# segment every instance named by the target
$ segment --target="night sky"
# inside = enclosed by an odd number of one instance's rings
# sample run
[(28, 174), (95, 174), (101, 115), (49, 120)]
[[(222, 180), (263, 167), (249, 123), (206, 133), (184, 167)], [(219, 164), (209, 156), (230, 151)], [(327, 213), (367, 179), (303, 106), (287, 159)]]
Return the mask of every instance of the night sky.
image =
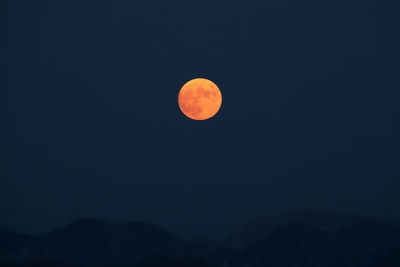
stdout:
[[(158, 224), (185, 236), (223, 236), (245, 221), (263, 214), (303, 209), (326, 210), (362, 214), (379, 218), (400, 220), (400, 2), (396, 0), (370, 0), (308, 1), (286, 0), (256, 1), (130, 1), (126, 0), (100, 1), (14, 1), (0, 0), (0, 227), (27, 233), (43, 233), (86, 216), (118, 222), (137, 220)], [(219, 86), (223, 97), (222, 108), (216, 116), (206, 121), (193, 121), (180, 112), (177, 101), (179, 90), (186, 81), (199, 77), (210, 79)]]

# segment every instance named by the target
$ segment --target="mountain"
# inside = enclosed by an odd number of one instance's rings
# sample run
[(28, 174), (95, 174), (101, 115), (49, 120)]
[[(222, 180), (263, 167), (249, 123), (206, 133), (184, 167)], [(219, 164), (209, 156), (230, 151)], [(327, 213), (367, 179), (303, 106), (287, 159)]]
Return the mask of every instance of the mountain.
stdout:
[(184, 239), (158, 226), (142, 222), (114, 223), (93, 219), (80, 220), (69, 224), (62, 228), (40, 236), (30, 236), (8, 231), (0, 231), (0, 266), (110, 266), (153, 267), (185, 266), (192, 267), (355, 267), (400, 267), (400, 223), (383, 221), (357, 216), (326, 212), (304, 211), (271, 216), (264, 216), (249, 222), (231, 234), (226, 245), (209, 240), (195, 239)]
[(139, 263), (146, 264), (142, 259), (154, 259), (166, 261), (163, 257), (168, 257), (168, 262), (175, 261), (180, 262), (184, 259), (208, 264), (207, 261), (216, 262), (221, 261), (225, 256), (225, 248), (212, 245), (208, 242), (191, 241), (183, 239), (158, 226), (141, 222), (135, 222), (119, 224), (93, 219), (84, 219), (72, 223), (63, 228), (38, 237), (23, 238), (23, 236), (0, 236), (0, 248), (5, 247), (3, 255), (0, 259), (0, 263), (33, 265), (38, 266), (45, 264), (51, 266), (132, 266)]
[(20, 234), (10, 231), (0, 231), (0, 262), (13, 262), (17, 263), (24, 262), (29, 256), (29, 249), (34, 241), (34, 237), (27, 235)]
[(154, 254), (158, 254), (179, 255), (183, 253), (185, 246), (185, 242), (181, 239), (160, 227), (153, 225), (140, 222), (135, 222), (123, 224), (115, 224), (103, 221), (90, 219), (85, 219), (71, 224), (64, 228), (50, 233), (40, 237), (35, 248), (37, 257), (47, 259), (53, 262), (62, 262), (66, 264), (78, 264), (86, 266), (112, 265), (116, 264), (121, 265), (134, 263), (143, 257)]
[(371, 266), (400, 266), (400, 224), (356, 216), (335, 213), (306, 211), (302, 212), (290, 213), (273, 217), (263, 217), (250, 222), (230, 236), (228, 244), (236, 247), (239, 251), (236, 257), (237, 266), (259, 267), (266, 266), (272, 267), (317, 266), (332, 267)]
[(311, 211), (305, 210), (307, 211), (300, 211), (281, 214), (274, 216), (263, 216), (248, 222), (239, 229), (232, 233), (227, 242), (228, 246), (237, 249), (242, 249), (256, 241), (271, 234), (274, 231), (286, 225), (294, 223), (301, 223), (312, 226), (325, 231), (334, 231), (346, 227), (350, 228), (357, 225), (366, 223), (370, 224), (379, 223), (377, 220), (359, 216), (329, 212)]
[(218, 265), (210, 263), (198, 258), (190, 257), (171, 257), (163, 255), (160, 255), (160, 256), (145, 258), (139, 261), (135, 266), (136, 267), (221, 267)]

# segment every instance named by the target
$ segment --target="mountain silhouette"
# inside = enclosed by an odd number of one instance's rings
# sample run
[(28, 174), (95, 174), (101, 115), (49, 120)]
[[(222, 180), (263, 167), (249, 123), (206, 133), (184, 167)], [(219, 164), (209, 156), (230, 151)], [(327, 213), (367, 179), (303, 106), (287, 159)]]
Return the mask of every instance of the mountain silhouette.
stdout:
[[(0, 236), (0, 263), (32, 265), (39, 266), (43, 264), (53, 266), (131, 266), (138, 264), (144, 265), (153, 260), (169, 262), (174, 261), (180, 262), (190, 261), (208, 265), (206, 260), (217, 261), (224, 259), (228, 249), (222, 246), (218, 246), (209, 241), (185, 240), (156, 225), (136, 221), (128, 223), (119, 224), (93, 219), (84, 219), (72, 223), (63, 228), (38, 237), (27, 236), (9, 232)], [(200, 255), (201, 259), (197, 259), (196, 254)]]
[(35, 239), (33, 236), (16, 233), (12, 231), (0, 231), (0, 263), (9, 262), (19, 263), (24, 261), (26, 257), (29, 257), (29, 250), (32, 246)]
[(162, 255), (158, 256), (154, 256), (140, 260), (135, 266), (136, 267), (191, 267), (217, 267), (220, 265), (213, 264), (197, 258), (191, 257), (173, 257)]
[[(228, 240), (228, 244), (235, 247), (239, 250), (236, 261), (242, 266), (260, 267), (265, 266), (275, 267), (298, 266), (318, 266), (333, 267), (340, 266), (344, 267), (357, 266), (381, 266), (390, 264), (386, 266), (400, 266), (400, 224), (356, 216), (325, 212), (306, 211), (285, 214), (274, 217), (262, 217), (248, 223), (231, 235)], [(381, 262), (379, 264), (372, 262)]]
[(177, 255), (181, 254), (185, 246), (185, 242), (176, 236), (157, 226), (140, 222), (136, 222), (121, 224), (115, 224), (103, 221), (90, 219), (86, 219), (73, 223), (62, 229), (52, 232), (41, 237), (38, 241), (36, 255), (40, 258), (44, 258), (54, 262), (63, 262), (67, 264), (96, 265), (111, 265), (115, 264), (120, 265), (137, 262), (141, 257), (154, 254), (160, 254)]
[(0, 231), (0, 266), (88, 266), (177, 267), (183, 266), (196, 267), (321, 267), (400, 267), (400, 224), (396, 222), (388, 222), (357, 216), (326, 212), (304, 211), (272, 216), (264, 216), (249, 222), (231, 234), (225, 244), (220, 244), (214, 241), (197, 239), (185, 239), (174, 234), (159, 226), (142, 222), (114, 223), (93, 219), (84, 219), (69, 224), (62, 228), (40, 236), (24, 235), (9, 231)]
[(305, 210), (307, 211), (300, 211), (281, 214), (274, 216), (264, 216), (248, 222), (242, 227), (234, 232), (228, 239), (228, 245), (237, 249), (242, 249), (261, 238), (267, 236), (276, 230), (286, 225), (294, 223), (302, 223), (306, 225), (312, 226), (322, 230), (331, 232), (343, 228), (350, 228), (356, 225), (369, 223), (371, 225), (375, 223), (379, 224), (379, 221), (371, 218), (331, 212), (324, 212)]

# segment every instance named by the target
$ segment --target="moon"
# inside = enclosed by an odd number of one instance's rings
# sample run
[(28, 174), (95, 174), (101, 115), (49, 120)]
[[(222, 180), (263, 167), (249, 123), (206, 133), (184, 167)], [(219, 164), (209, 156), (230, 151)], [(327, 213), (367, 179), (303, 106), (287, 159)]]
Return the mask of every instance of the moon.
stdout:
[(181, 110), (183, 114), (190, 118), (194, 120), (206, 120), (214, 116), (219, 110), (221, 106), (222, 102), (222, 96), (218, 86), (208, 79), (200, 78), (195, 79), (191, 80), (184, 84), (179, 93), (178, 99), (178, 103)]

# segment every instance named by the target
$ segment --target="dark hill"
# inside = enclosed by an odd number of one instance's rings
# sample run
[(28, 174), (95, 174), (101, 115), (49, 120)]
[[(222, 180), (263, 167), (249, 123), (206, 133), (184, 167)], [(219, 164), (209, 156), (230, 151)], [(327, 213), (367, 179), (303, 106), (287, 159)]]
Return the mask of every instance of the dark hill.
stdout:
[(10, 231), (0, 231), (0, 262), (24, 262), (26, 258), (30, 257), (30, 249), (35, 239), (33, 236), (26, 235), (20, 234)]
[[(0, 266), (99, 266), (166, 267), (170, 266), (209, 267), (366, 267), (400, 267), (400, 224), (356, 216), (322, 212), (297, 212), (274, 216), (266, 216), (248, 223), (231, 235), (227, 247), (212, 241), (198, 239), (194, 240), (183, 239), (158, 226), (142, 222), (114, 223), (92, 219), (79, 220), (60, 229), (41, 236), (23, 235), (8, 231), (0, 231)], [(228, 245), (236, 247), (231, 249)]]
[(121, 265), (134, 263), (144, 256), (148, 256), (154, 254), (159, 254), (178, 255), (182, 254), (185, 248), (185, 242), (181, 239), (160, 227), (153, 225), (140, 222), (135, 222), (123, 224), (116, 224), (98, 220), (88, 219), (84, 219), (73, 223), (64, 228), (45, 235), (40, 238), (36, 247), (36, 257), (47, 259), (54, 262), (62, 262), (68, 264), (97, 265), (111, 265), (116, 264)]
[[(11, 233), (5, 234), (0, 234), (0, 266), (17, 266), (21, 264), (27, 266), (133, 266), (141, 262), (141, 264), (150, 264), (152, 259), (160, 261), (179, 263), (189, 260), (214, 267), (208, 261), (216, 263), (221, 261), (228, 257), (228, 249), (209, 241), (191, 240), (185, 240), (156, 225), (140, 222), (134, 222), (118, 224), (94, 219), (84, 219), (69, 224), (65, 227), (38, 237), (30, 237)], [(162, 254), (167, 258), (159, 258)]]
[(230, 237), (229, 242), (241, 249), (235, 260), (241, 266), (258, 267), (267, 266), (271, 267), (308, 266), (340, 267), (363, 266), (395, 266), (400, 260), (400, 224), (356, 216), (319, 212), (297, 212), (273, 217), (263, 217), (248, 223), (241, 230), (237, 231)]
[(161, 256), (157, 256), (143, 259), (136, 264), (135, 267), (221, 267), (218, 265), (216, 265), (197, 258), (191, 257), (172, 257), (160, 255)]
[(322, 230), (331, 232), (343, 228), (349, 228), (361, 224), (379, 224), (382, 222), (371, 218), (331, 212), (307, 211), (300, 211), (296, 212), (286, 213), (273, 216), (263, 216), (248, 222), (242, 227), (233, 233), (228, 239), (228, 246), (238, 249), (242, 249), (256, 241), (268, 235), (274, 231), (289, 224), (298, 223), (309, 225)]

